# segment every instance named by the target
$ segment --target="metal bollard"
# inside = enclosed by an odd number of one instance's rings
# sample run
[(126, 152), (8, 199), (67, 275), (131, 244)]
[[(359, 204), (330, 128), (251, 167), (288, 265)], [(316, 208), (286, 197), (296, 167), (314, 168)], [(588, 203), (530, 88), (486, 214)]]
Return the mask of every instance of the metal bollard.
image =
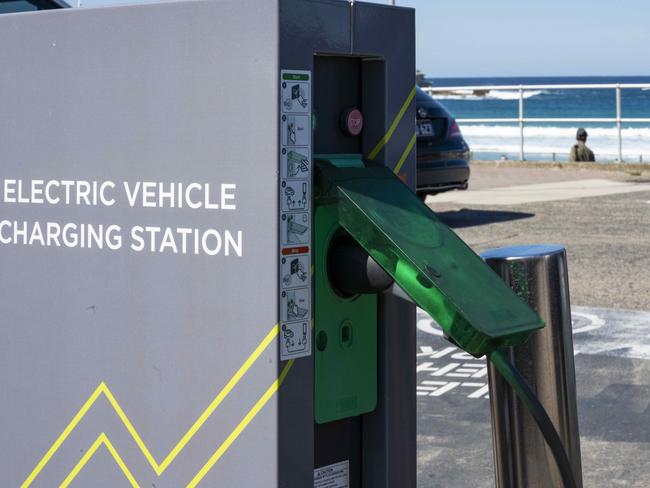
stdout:
[[(482, 256), (494, 271), (545, 320), (546, 327), (532, 335), (527, 343), (509, 350), (509, 358), (520, 371), (547, 411), (560, 436), (571, 463), (578, 486), (582, 488), (582, 473), (577, 411), (576, 389), (566, 253), (564, 247), (555, 245), (532, 245), (496, 249), (485, 252)], [(496, 488), (539, 488), (562, 487), (562, 482), (553, 457), (531, 415), (525, 409), (493, 366), (489, 364), (488, 370), (496, 483)]]

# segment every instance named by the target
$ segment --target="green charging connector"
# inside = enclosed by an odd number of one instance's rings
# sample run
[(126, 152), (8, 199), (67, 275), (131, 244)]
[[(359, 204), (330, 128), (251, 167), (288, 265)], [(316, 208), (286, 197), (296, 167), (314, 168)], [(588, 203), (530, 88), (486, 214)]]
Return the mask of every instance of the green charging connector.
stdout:
[(480, 357), (498, 348), (516, 345), (525, 341), (532, 332), (545, 326), (540, 317), (525, 303), (448, 227), (386, 167), (365, 167), (359, 157), (358, 164), (349, 164), (349, 155), (341, 165), (332, 157), (316, 159), (317, 175), (317, 189), (322, 199), (335, 203), (338, 222), (347, 231), (417, 304), (434, 318), (457, 345), (475, 357)]

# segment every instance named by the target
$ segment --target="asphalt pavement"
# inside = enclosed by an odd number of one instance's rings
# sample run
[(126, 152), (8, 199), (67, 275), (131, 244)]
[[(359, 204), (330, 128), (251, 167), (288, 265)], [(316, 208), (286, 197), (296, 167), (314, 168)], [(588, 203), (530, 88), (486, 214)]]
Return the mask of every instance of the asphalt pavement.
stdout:
[[(573, 307), (576, 380), (584, 488), (608, 488), (617, 487), (650, 488), (650, 333), (650, 313), (581, 307)], [(486, 361), (469, 356), (444, 340), (438, 326), (422, 311), (418, 312), (417, 392), (418, 398), (418, 488), (491, 488), (495, 487)]]
[[(650, 488), (650, 311), (650, 193), (648, 173), (643, 171), (602, 171), (597, 168), (533, 168), (512, 166), (474, 165), (468, 192), (456, 192), (429, 198), (426, 203), (478, 253), (496, 247), (538, 243), (558, 243), (567, 247), (571, 295), (584, 486), (598, 488), (623, 487)], [(424, 312), (418, 312), (418, 488), (490, 488), (495, 486), (485, 359), (477, 360), (457, 349), (442, 338), (439, 328)], [(518, 196), (515, 200), (503, 201), (504, 191)], [(595, 187), (603, 188), (601, 192), (586, 194), (584, 188)], [(557, 195), (562, 198), (540, 198), (540, 193)], [(585, 180), (600, 180), (596, 185)]]

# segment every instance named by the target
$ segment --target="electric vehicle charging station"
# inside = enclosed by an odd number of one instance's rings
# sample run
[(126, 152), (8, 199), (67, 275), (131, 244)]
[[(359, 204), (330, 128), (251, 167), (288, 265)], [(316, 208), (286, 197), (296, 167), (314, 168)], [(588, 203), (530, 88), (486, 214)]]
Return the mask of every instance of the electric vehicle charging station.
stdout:
[(1, 297), (3, 313), (2, 382), (7, 392), (0, 404), (6, 427), (0, 474), (3, 486), (141, 486), (346, 487), (415, 487), (415, 302), (438, 320), (451, 340), (476, 357), (525, 340), (543, 322), (415, 196), (414, 115), (414, 10), (339, 0), (219, 0), (31, 13), (0, 17), (0, 41), (13, 49), (0, 52), (0, 83), (3, 198), (0, 222)]

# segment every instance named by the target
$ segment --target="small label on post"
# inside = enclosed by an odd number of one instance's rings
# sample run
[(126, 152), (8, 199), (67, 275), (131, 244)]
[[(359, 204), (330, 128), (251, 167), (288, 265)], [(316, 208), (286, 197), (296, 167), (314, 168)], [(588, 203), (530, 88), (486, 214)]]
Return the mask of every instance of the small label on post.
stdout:
[(314, 488), (349, 488), (349, 460), (315, 469), (314, 472)]

